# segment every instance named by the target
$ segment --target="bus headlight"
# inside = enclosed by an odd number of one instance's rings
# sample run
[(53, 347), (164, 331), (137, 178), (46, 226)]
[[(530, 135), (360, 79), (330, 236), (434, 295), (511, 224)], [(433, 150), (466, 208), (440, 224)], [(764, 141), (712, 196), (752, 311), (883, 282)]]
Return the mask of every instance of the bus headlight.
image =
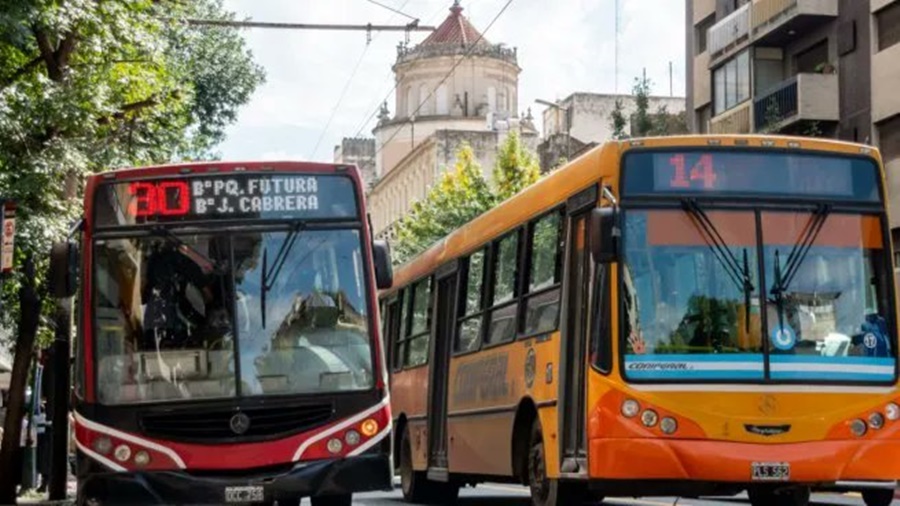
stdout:
[(131, 448), (124, 444), (120, 444), (115, 448), (114, 455), (115, 459), (121, 462), (127, 461), (131, 456)]
[(353, 446), (359, 444), (361, 438), (359, 433), (354, 430), (349, 430), (345, 435), (344, 439), (348, 445)]
[(663, 433), (668, 434), (673, 434), (677, 429), (677, 422), (674, 418), (668, 417), (664, 417), (660, 422), (660, 428)]
[(850, 431), (854, 436), (861, 437), (865, 435), (867, 431), (867, 425), (863, 420), (859, 419), (854, 419), (850, 424)]
[(658, 416), (656, 412), (649, 409), (644, 411), (641, 415), (641, 421), (645, 427), (652, 427), (656, 425), (658, 421)]
[(892, 402), (885, 407), (885, 411), (887, 419), (893, 421), (900, 419), (900, 408), (897, 404)]
[(880, 413), (876, 412), (869, 415), (868, 420), (869, 426), (876, 430), (881, 429), (884, 425), (885, 421), (884, 416)]
[(134, 463), (138, 466), (142, 467), (148, 465), (151, 459), (149, 453), (145, 451), (141, 450), (136, 453), (134, 457)]
[(637, 401), (631, 399), (625, 400), (622, 405), (621, 410), (622, 415), (628, 418), (633, 418), (638, 414), (640, 410), (640, 406)]
[(338, 453), (343, 449), (343, 444), (339, 438), (333, 438), (328, 441), (327, 446), (328, 451), (334, 454)]
[(112, 442), (109, 438), (104, 436), (99, 438), (95, 439), (92, 445), (95, 451), (99, 453), (104, 455), (109, 454), (113, 447)]

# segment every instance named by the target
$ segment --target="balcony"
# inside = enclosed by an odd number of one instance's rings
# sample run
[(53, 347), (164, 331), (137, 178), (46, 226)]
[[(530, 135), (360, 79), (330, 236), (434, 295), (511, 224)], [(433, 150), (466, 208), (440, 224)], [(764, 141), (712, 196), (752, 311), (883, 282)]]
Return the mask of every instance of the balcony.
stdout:
[(751, 5), (748, 3), (743, 6), (721, 20), (710, 28), (708, 32), (708, 49), (712, 61), (727, 55), (735, 50), (748, 40), (750, 35)]
[(782, 46), (791, 39), (792, 34), (809, 32), (817, 25), (823, 22), (838, 17), (838, 0), (754, 0), (752, 4), (751, 25), (751, 35), (757, 43), (775, 46)]
[(710, 133), (715, 134), (745, 134), (751, 132), (751, 121), (752, 105), (751, 101), (747, 101), (742, 104), (737, 106), (714, 117), (710, 121)]
[(795, 76), (757, 95), (753, 102), (754, 131), (779, 131), (800, 121), (839, 121), (839, 83), (837, 74), (808, 74), (804, 73)]

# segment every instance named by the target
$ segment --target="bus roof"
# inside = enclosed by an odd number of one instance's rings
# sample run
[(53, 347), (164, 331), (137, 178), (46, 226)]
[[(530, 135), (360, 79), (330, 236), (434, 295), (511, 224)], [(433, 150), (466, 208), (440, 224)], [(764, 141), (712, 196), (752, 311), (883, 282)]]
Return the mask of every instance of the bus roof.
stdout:
[(544, 177), (532, 185), (452, 232), (412, 259), (395, 269), (394, 287), (384, 293), (389, 293), (425, 275), (446, 262), (468, 254), (488, 241), (558, 205), (562, 200), (603, 179), (614, 189), (618, 188), (618, 174), (613, 168), (617, 159), (628, 150), (671, 147), (726, 147), (776, 149), (789, 149), (871, 156), (881, 167), (881, 159), (877, 148), (868, 145), (836, 140), (802, 137), (759, 135), (684, 135), (680, 136), (636, 138), (602, 143)]
[(360, 179), (358, 168), (352, 164), (297, 161), (195, 161), (138, 167), (119, 168), (89, 176), (89, 184), (100, 180), (154, 176), (193, 174), (199, 174), (211, 172), (224, 173), (239, 171), (305, 171), (319, 173), (347, 172), (358, 183)]

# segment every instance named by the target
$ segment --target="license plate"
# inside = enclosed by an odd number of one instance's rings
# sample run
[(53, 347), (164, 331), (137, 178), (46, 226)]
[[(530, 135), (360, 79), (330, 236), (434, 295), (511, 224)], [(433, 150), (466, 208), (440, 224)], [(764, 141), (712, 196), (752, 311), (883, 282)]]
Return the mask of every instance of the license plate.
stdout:
[(225, 503), (236, 503), (259, 502), (264, 501), (264, 490), (262, 486), (234, 486), (225, 488)]
[(752, 481), (790, 481), (790, 464), (783, 462), (755, 462), (751, 464), (752, 474)]

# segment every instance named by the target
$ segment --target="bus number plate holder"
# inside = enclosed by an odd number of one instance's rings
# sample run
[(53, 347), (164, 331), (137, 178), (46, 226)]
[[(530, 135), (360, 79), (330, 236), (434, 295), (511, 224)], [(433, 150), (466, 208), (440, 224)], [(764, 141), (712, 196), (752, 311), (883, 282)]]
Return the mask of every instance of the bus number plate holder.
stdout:
[(238, 503), (259, 502), (264, 501), (264, 490), (262, 486), (234, 486), (225, 488), (225, 503)]
[(785, 462), (752, 462), (751, 467), (753, 481), (790, 481), (790, 464)]

